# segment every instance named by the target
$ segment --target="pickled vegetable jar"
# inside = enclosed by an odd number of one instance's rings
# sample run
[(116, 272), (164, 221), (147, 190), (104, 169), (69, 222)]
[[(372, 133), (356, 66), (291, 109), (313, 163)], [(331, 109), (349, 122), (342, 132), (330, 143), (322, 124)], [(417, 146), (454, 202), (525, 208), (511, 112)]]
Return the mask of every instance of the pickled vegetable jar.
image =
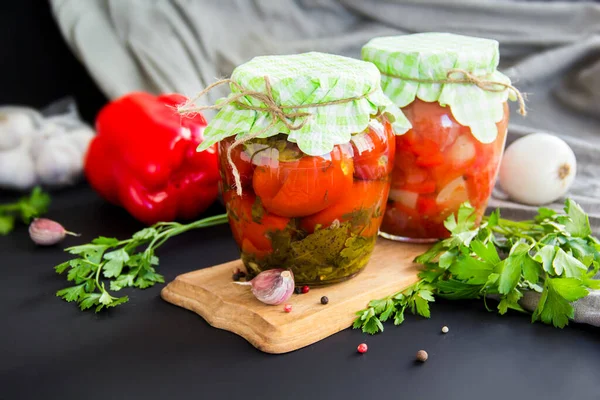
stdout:
[(354, 276), (365, 267), (372, 252), (386, 205), (395, 151), (395, 132), (405, 132), (410, 125), (399, 109), (384, 96), (379, 85), (380, 73), (374, 65), (358, 60), (318, 53), (309, 53), (301, 55), (258, 57), (236, 68), (232, 76), (231, 95), (217, 104), (225, 104), (206, 129), (204, 147), (219, 141), (221, 188), (234, 238), (241, 249), (241, 257), (251, 277), (264, 270), (275, 268), (291, 268), (297, 285), (315, 285), (339, 282)]
[(498, 59), (498, 42), (491, 40), (441, 33), (426, 33), (404, 36), (375, 38), (362, 48), (363, 59), (375, 63), (382, 73), (382, 87), (386, 95), (401, 108), (411, 124), (411, 129), (396, 138), (396, 154), (388, 203), (381, 227), (381, 235), (387, 238), (404, 241), (422, 242), (435, 241), (450, 235), (443, 222), (466, 201), (475, 207), (479, 222), (485, 210), (494, 185), (505, 143), (509, 114), (507, 99), (516, 99), (508, 78), (497, 71)]

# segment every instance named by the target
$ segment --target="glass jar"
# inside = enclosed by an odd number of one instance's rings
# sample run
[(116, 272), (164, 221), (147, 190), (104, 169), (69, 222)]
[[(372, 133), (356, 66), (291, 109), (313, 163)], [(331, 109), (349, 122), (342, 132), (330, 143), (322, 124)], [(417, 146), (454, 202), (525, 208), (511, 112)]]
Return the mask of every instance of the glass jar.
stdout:
[(469, 202), (475, 209), (478, 224), (484, 213), (496, 179), (505, 142), (509, 115), (508, 100), (520, 100), (520, 112), (525, 113), (523, 99), (507, 77), (497, 70), (499, 59), (499, 43), (494, 40), (443, 33), (422, 33), (409, 35), (374, 38), (362, 48), (362, 58), (376, 65), (382, 75), (381, 83), (384, 93), (399, 107), (412, 126), (406, 133), (396, 132), (396, 155), (388, 203), (380, 231), (381, 236), (391, 239), (414, 242), (433, 242), (451, 235), (443, 224), (447, 218), (458, 211), (462, 203)]
[(263, 139), (252, 139), (233, 148), (232, 159), (240, 175), (242, 195), (236, 193), (232, 171), (227, 160), (227, 152), (234, 140), (232, 136), (219, 142), (219, 152), (223, 194), (233, 235), (241, 250), (241, 257), (251, 277), (264, 270), (283, 267), (292, 269), (297, 285), (319, 285), (340, 282), (358, 274), (366, 265), (373, 250), (381, 221), (384, 214), (395, 150), (395, 138), (390, 124), (383, 116), (372, 120), (364, 132), (354, 135), (349, 143), (336, 145), (330, 153), (319, 156), (306, 155), (283, 134)]
[(457, 122), (448, 107), (442, 107), (436, 102), (427, 102), (417, 99), (402, 109), (414, 128), (396, 139), (396, 155), (388, 203), (381, 229), (381, 235), (388, 238), (405, 241), (420, 242), (435, 241), (450, 235), (444, 224), (445, 218), (456, 212), (462, 203), (467, 201), (476, 209), (478, 224), (484, 213), (495, 182), (505, 143), (509, 116), (508, 104), (504, 103), (504, 116), (496, 125), (498, 134), (492, 143), (482, 143), (473, 136), (470, 129)]

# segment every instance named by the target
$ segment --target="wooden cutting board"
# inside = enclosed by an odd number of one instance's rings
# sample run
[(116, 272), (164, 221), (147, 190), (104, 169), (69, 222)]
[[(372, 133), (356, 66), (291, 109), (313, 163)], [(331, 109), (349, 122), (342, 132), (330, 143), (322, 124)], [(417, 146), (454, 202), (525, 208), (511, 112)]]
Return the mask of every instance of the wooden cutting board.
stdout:
[[(379, 238), (371, 259), (365, 270), (353, 279), (334, 285), (312, 288), (308, 294), (293, 295), (286, 303), (293, 306), (292, 312), (285, 313), (282, 306), (268, 306), (256, 300), (247, 286), (232, 284), (232, 273), (237, 268), (244, 269), (241, 260), (234, 261), (180, 275), (162, 290), (161, 295), (164, 300), (197, 313), (214, 327), (231, 331), (243, 337), (260, 350), (269, 353), (286, 353), (314, 343), (351, 326), (358, 310), (363, 309), (370, 300), (385, 297), (402, 289), (417, 281), (418, 266), (412, 262), (415, 256), (427, 250), (429, 245), (399, 243)], [(329, 298), (328, 305), (321, 305), (320, 300), (323, 295)]]

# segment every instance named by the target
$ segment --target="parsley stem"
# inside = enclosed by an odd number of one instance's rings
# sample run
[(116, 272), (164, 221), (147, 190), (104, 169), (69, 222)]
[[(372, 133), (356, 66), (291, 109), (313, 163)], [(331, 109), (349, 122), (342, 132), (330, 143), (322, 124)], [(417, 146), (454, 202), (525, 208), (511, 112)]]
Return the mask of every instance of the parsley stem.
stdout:
[(206, 218), (184, 225), (180, 224), (164, 231), (154, 238), (147, 248), (147, 251), (155, 250), (163, 244), (170, 238), (190, 230), (218, 225), (228, 223), (227, 214), (220, 214), (218, 215)]

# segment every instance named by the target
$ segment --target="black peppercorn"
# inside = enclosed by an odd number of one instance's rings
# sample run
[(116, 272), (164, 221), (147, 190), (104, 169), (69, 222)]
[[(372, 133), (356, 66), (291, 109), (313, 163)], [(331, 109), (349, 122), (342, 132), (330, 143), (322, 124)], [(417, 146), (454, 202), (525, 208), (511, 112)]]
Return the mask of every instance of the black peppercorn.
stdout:
[(324, 304), (328, 304), (329, 300), (327, 296), (323, 296), (322, 298), (321, 296), (321, 304), (326, 305)]
[(241, 278), (239, 273), (234, 273), (232, 276), (233, 281), (239, 281), (240, 279)]
[(301, 294), (302, 292), (302, 291), (301, 287), (295, 287), (294, 292), (296, 294)]

